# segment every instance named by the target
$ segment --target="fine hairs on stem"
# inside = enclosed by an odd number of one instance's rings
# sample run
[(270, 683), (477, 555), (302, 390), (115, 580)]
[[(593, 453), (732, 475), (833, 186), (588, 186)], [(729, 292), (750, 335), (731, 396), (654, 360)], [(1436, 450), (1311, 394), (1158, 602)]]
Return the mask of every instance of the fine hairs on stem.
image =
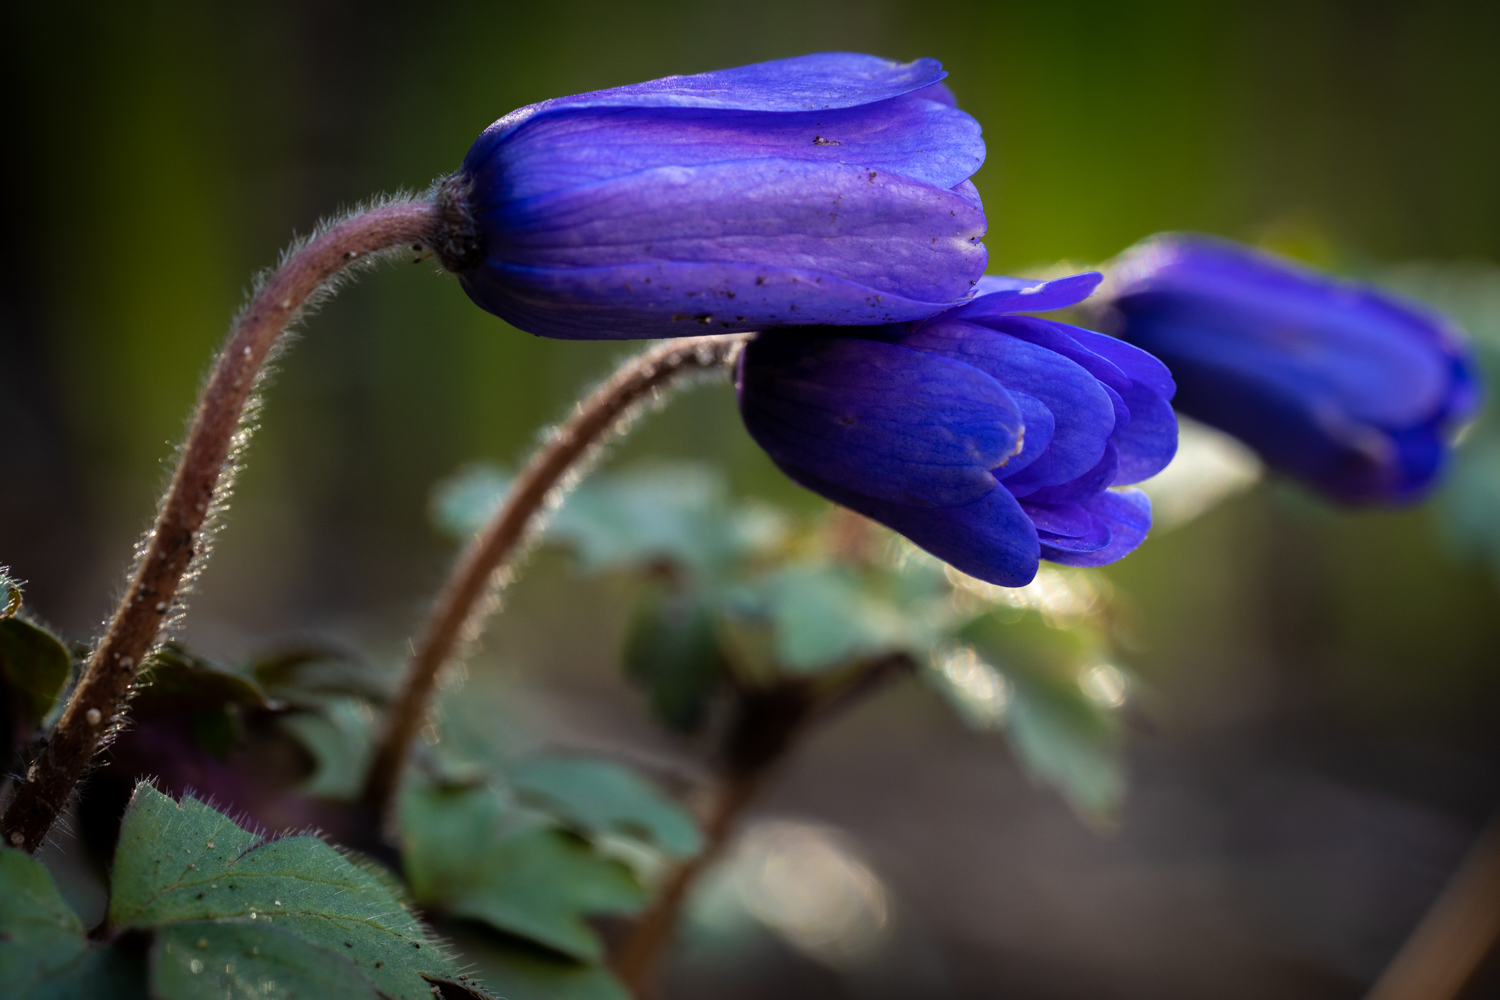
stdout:
[(375, 754), (361, 801), (377, 824), (388, 817), (413, 740), (423, 725), (441, 670), (464, 641), (472, 638), (488, 609), (495, 582), (505, 575), (510, 560), (539, 523), (545, 510), (560, 500), (560, 492), (575, 484), (609, 436), (623, 429), (641, 402), (682, 377), (719, 368), (730, 362), (751, 334), (727, 334), (673, 340), (657, 345), (628, 360), (577, 407), (572, 415), (552, 432), (527, 463), (500, 508), (466, 548), (438, 596), (424, 626)]
[(201, 569), (208, 532), (225, 495), (237, 459), (253, 428), (256, 387), (284, 332), (330, 291), (349, 270), (399, 248), (430, 247), (442, 251), (453, 240), (452, 201), (440, 186), (431, 197), (391, 199), (335, 221), (284, 254), (280, 265), (258, 284), (232, 329), (202, 390), (168, 490), (160, 502), (154, 526), (138, 547), (130, 584), (52, 732), (27, 771), (1, 821), (6, 845), (33, 852), (44, 840), (92, 758), (116, 728), (138, 670), (178, 607), (184, 583)]

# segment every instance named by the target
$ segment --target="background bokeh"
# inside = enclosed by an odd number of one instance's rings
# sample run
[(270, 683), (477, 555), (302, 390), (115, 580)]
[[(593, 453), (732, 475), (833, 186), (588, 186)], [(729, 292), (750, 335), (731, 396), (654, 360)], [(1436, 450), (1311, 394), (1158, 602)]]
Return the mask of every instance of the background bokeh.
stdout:
[[(312, 0), (242, 4), (28, 4), (5, 18), (7, 229), (0, 280), (0, 559), (28, 584), (28, 604), (71, 638), (89, 638), (109, 609), (205, 367), (253, 273), (320, 217), (383, 191), (420, 188), (457, 165), (473, 136), (505, 111), (549, 96), (822, 49), (942, 58), (961, 103), (985, 124), (990, 156), (976, 180), (989, 210), (992, 271), (1101, 260), (1158, 229), (1199, 229), (1269, 244), (1328, 266), (1370, 273), (1405, 261), (1500, 261), (1500, 8), (1493, 4), (1307, 2), (1051, 4), (808, 0), (397, 4)], [(1140, 636), (1131, 664), (1145, 688), (1131, 744), (1132, 796), (1113, 830), (1092, 830), (1018, 773), (999, 744), (965, 734), (915, 685), (892, 690), (809, 745), (763, 809), (845, 829), (896, 893), (899, 932), (875, 967), (831, 971), (773, 943), (755, 952), (690, 954), (676, 974), (685, 996), (1356, 997), (1378, 973), (1458, 862), (1500, 794), (1500, 603), (1495, 582), (1460, 543), (1442, 545), (1432, 509), (1349, 515), (1272, 482), (1157, 540), (1110, 572)], [(289, 634), (325, 633), (396, 658), (452, 552), (426, 516), (432, 484), (471, 460), (512, 462), (623, 347), (536, 340), (479, 311), (429, 262), (374, 274), (325, 309), (286, 358), (186, 635), (207, 652), (232, 657)], [(615, 643), (628, 596), (610, 584), (573, 582), (564, 561), (542, 558), (516, 592), (473, 671), (519, 679), (475, 691), (530, 691), (560, 741), (678, 752), (649, 731), (638, 701), (616, 680)], [(723, 464), (736, 490), (807, 510), (816, 503), (778, 476), (741, 430), (726, 387), (699, 388), (648, 422), (612, 460), (694, 456)]]

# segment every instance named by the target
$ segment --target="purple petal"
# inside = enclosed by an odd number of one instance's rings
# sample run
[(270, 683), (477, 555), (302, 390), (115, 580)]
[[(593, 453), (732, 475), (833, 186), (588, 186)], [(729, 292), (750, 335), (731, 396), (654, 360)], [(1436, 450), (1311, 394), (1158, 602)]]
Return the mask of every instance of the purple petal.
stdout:
[(1165, 469), (1176, 453), (1178, 442), (1178, 428), (1175, 414), (1170, 404), (1148, 386), (1135, 383), (1125, 394), (1123, 398), (1131, 413), (1130, 423), (1122, 428), (1117, 427), (1113, 440), (1119, 452), (1119, 470), (1111, 485), (1122, 486), (1144, 481)]
[(747, 346), (741, 361), (738, 390), (742, 415), (749, 434), (779, 463), (815, 471), (821, 480), (887, 501), (928, 506), (956, 506), (971, 503), (996, 488), (990, 470), (1019, 449), (1023, 418), (1007, 392), (991, 377), (964, 363), (881, 342), (845, 337), (821, 337), (795, 330), (758, 337)]
[(1061, 534), (1038, 530), (1039, 543), (1045, 558), (1051, 558), (1058, 553), (1065, 553), (1074, 558), (1101, 551), (1110, 545), (1113, 536), (1110, 525), (1085, 510), (1079, 509), (1089, 524), (1087, 530), (1077, 535)]
[(1009, 492), (998, 488), (974, 503), (958, 507), (928, 508), (890, 503), (837, 487), (793, 466), (782, 466), (783, 471), (799, 484), (897, 531), (915, 544), (967, 574), (1001, 586), (1020, 587), (1032, 581), (1038, 568), (1039, 544), (1036, 529)]
[(1074, 480), (1096, 466), (1102, 457), (1115, 420), (1114, 406), (1102, 385), (1079, 365), (1055, 353), (981, 325), (946, 319), (923, 326), (901, 340), (902, 345), (958, 359), (988, 373), (1007, 388), (1035, 397), (1051, 411), (1056, 425), (1047, 451), (1034, 462), (1014, 473), (999, 472), (999, 476), (1025, 476), (1028, 487), (1052, 486)]
[(1108, 544), (1092, 552), (1076, 552), (1065, 549), (1057, 538), (1040, 544), (1042, 557), (1050, 561), (1073, 566), (1096, 567), (1115, 562), (1137, 548), (1145, 538), (1151, 525), (1150, 501), (1143, 492), (1133, 489), (1113, 489), (1081, 503), (1095, 518), (1109, 528), (1110, 536)]
[(1061, 354), (1078, 364), (1107, 386), (1119, 392), (1125, 391), (1131, 384), (1131, 378), (1108, 359), (1082, 346), (1071, 334), (1075, 331), (1086, 332), (1078, 328), (1048, 320), (1026, 316), (1007, 316), (984, 321), (985, 325)]
[(1122, 340), (1079, 327), (1057, 324), (1064, 327), (1072, 338), (1084, 348), (1109, 361), (1128, 376), (1132, 381), (1146, 386), (1167, 401), (1171, 400), (1176, 392), (1176, 386), (1168, 367), (1156, 357), (1141, 349)]
[(1018, 391), (1010, 391), (1011, 397), (1020, 410), (1024, 424), (1022, 450), (993, 471), (998, 475), (1013, 475), (1030, 465), (1045, 452), (1051, 441), (1055, 430), (1055, 420), (1050, 410), (1036, 398)]
[(938, 61), (926, 58), (903, 64), (866, 54), (836, 52), (811, 54), (687, 76), (670, 76), (646, 82), (548, 100), (512, 112), (487, 128), (484, 138), (494, 142), (534, 116), (562, 109), (619, 107), (656, 108), (700, 108), (778, 112), (796, 112), (845, 108), (887, 100), (937, 84), (947, 76)]
[[(983, 211), (954, 193), (896, 175), (842, 165), (768, 159), (688, 168), (664, 167), (498, 207), (480, 217), (488, 259), (478, 268), (517, 265), (540, 269), (589, 269), (694, 263), (755, 265), (764, 261), (863, 285), (885, 294), (929, 302), (956, 301), (966, 296), (985, 264)], [(615, 296), (629, 294), (618, 282)], [(683, 311), (731, 312), (725, 308)]]
[(979, 279), (975, 298), (967, 304), (945, 314), (941, 320), (992, 318), (1019, 312), (1043, 312), (1071, 306), (1089, 297), (1103, 278), (1098, 272), (1087, 272), (1065, 278), (1042, 281), (987, 275)]
[(661, 338), (736, 331), (755, 331), (797, 325), (872, 326), (917, 320), (942, 309), (944, 304), (907, 298), (808, 270), (730, 263), (659, 263), (590, 268), (535, 268), (489, 262), (460, 276), (461, 285), (477, 304), (522, 330), (542, 336), (578, 340)]
[(1040, 534), (1070, 537), (1084, 537), (1096, 529), (1097, 522), (1087, 510), (1076, 502), (1055, 505), (1035, 504), (1022, 500), (1021, 508), (1033, 522)]
[(947, 190), (966, 181), (984, 161), (985, 148), (979, 124), (966, 113), (932, 101), (905, 98), (856, 108), (795, 114), (732, 112), (698, 109), (614, 108), (560, 112), (531, 119), (466, 167), (489, 204), (527, 198), (566, 188), (595, 183), (638, 171), (667, 166), (687, 167), (764, 158), (847, 165), (902, 175)]
[(1422, 422), (1442, 406), (1452, 376), (1446, 354), (1434, 350), (1429, 327), (1415, 328), (1411, 312), (1388, 307), (1383, 297), (1353, 285), (1337, 282), (1265, 254), (1216, 240), (1182, 239), (1159, 242), (1137, 252), (1122, 265), (1121, 310), (1131, 313), (1130, 340), (1164, 360), (1175, 371), (1181, 358), (1257, 372), (1260, 378), (1293, 392), (1324, 391), (1354, 418), (1392, 427)]
[(1118, 473), (1119, 458), (1115, 444), (1111, 440), (1106, 446), (1104, 455), (1094, 467), (1075, 479), (1065, 483), (1037, 488), (1029, 483), (1024, 472), (1003, 481), (1002, 485), (1015, 495), (1037, 504), (1053, 504), (1080, 501), (1096, 495), (1111, 485)]

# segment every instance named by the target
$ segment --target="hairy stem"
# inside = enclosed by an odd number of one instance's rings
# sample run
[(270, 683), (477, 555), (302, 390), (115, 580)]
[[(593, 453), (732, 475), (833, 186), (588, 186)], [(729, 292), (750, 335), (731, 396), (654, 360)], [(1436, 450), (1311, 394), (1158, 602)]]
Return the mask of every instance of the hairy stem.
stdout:
[(424, 626), (367, 777), (362, 803), (377, 822), (388, 816), (413, 740), (424, 723), (443, 666), (451, 659), (462, 640), (475, 632), (494, 581), (530, 530), (551, 493), (577, 465), (582, 464), (639, 401), (681, 376), (725, 365), (750, 334), (727, 334), (674, 340), (649, 349), (626, 362), (605, 383), (583, 401), (543, 447), (534, 453), (512, 486), (503, 505), (469, 544), (440, 592)]
[(202, 540), (202, 532), (224, 485), (224, 469), (242, 432), (241, 421), (263, 367), (282, 333), (298, 317), (300, 309), (341, 271), (374, 254), (404, 246), (437, 246), (446, 237), (441, 200), (406, 200), (383, 205), (345, 219), (291, 253), (254, 295), (237, 320), (203, 390), (169, 488), (161, 502), (156, 522), (140, 548), (131, 582), (51, 735), (30, 768), (0, 822), (7, 844), (33, 852), (43, 841), (99, 746), (119, 719), (139, 667), (156, 642)]
[(659, 969), (671, 944), (683, 908), (698, 878), (723, 853), (742, 815), (800, 739), (818, 725), (866, 697), (893, 677), (909, 672), (914, 663), (906, 653), (894, 653), (861, 663), (829, 685), (821, 686), (805, 680), (787, 680), (767, 689), (740, 692), (735, 722), (727, 734), (722, 751), (723, 764), (702, 817), (705, 843), (699, 854), (672, 869), (663, 880), (650, 906), (643, 912), (613, 955), (613, 967), (632, 995), (642, 1000), (655, 995)]

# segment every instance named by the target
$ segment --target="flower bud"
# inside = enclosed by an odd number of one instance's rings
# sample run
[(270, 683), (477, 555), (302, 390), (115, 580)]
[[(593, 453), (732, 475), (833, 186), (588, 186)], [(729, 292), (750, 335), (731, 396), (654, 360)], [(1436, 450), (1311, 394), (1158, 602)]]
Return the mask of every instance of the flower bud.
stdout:
[(1443, 317), (1366, 285), (1333, 279), (1261, 251), (1205, 236), (1167, 236), (1150, 239), (1124, 255), (1113, 278), (1112, 317), (1122, 338), (1162, 358), (1180, 386), (1176, 404), (1182, 412), (1242, 439), (1274, 467), (1335, 499), (1353, 504), (1416, 500), (1429, 491), (1446, 461), (1451, 433), (1477, 409), (1479, 386), (1472, 355), (1459, 334)]
[(810, 324), (871, 325), (922, 318), (968, 299), (986, 264), (984, 208), (969, 178), (985, 158), (979, 123), (954, 107), (939, 62), (925, 58), (904, 65), (863, 54), (823, 53), (550, 100), (512, 112), (483, 132), (444, 189), (457, 207), (459, 238), (449, 241), (444, 258), (475, 303), (529, 333), (572, 339), (654, 338)]

